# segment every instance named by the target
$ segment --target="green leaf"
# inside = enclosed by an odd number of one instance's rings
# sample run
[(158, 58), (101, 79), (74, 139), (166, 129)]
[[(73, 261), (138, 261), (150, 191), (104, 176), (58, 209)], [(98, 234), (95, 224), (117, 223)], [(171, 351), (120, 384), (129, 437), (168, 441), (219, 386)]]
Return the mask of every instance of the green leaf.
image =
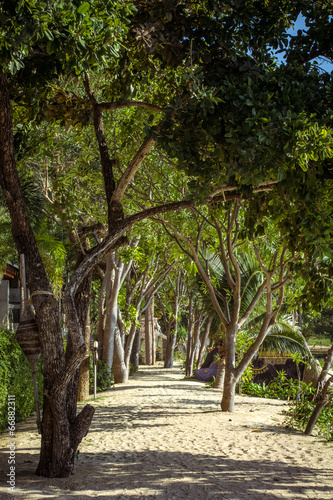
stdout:
[(80, 14), (85, 14), (90, 8), (90, 4), (88, 2), (84, 2), (78, 9), (77, 12)]
[(46, 31), (45, 29), (45, 34), (48, 39), (48, 40), (53, 41), (54, 39), (54, 37), (51, 31), (47, 29)]

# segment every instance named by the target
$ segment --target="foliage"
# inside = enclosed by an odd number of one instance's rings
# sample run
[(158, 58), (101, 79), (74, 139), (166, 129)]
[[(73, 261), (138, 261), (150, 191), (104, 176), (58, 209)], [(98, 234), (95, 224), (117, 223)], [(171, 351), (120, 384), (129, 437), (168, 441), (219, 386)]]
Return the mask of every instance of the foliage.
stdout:
[[(29, 416), (35, 411), (35, 406), (32, 377), (30, 365), (27, 359), (16, 340), (14, 332), (3, 328), (0, 331), (0, 356), (1, 360), (0, 371), (0, 432), (6, 427), (8, 415), (7, 402), (7, 395), (15, 395), (15, 418), (16, 422), (22, 421)], [(39, 360), (36, 373), (40, 405), (42, 402), (43, 384), (42, 361)]]
[[(109, 389), (113, 384), (113, 373), (112, 371), (105, 361), (97, 359), (97, 392), (101, 392)], [(94, 371), (93, 358), (93, 354), (94, 353), (90, 352), (90, 367), (89, 388), (89, 392), (94, 394)]]
[(303, 402), (308, 395), (313, 395), (314, 390), (311, 384), (306, 384), (297, 380), (287, 378), (285, 373), (282, 369), (275, 378), (266, 386), (266, 384), (261, 385), (246, 381), (242, 384), (242, 389), (243, 393), (258, 397), (265, 398), (287, 400), (291, 399), (295, 401), (300, 398)]
[(185, 362), (186, 356), (186, 354), (182, 352), (176, 347), (174, 351), (174, 360), (178, 360), (184, 362)]
[[(316, 402), (311, 399), (312, 394), (311, 393), (304, 398), (305, 399), (296, 406), (293, 402), (286, 414), (286, 418), (285, 422), (287, 427), (304, 431), (311, 416), (316, 406)], [(329, 441), (333, 441), (333, 429), (332, 425), (333, 419), (333, 394), (331, 394), (330, 401), (323, 409), (319, 416), (314, 429), (317, 431), (317, 435), (320, 436)]]
[(138, 367), (134, 365), (131, 363), (130, 362), (129, 375), (133, 375), (138, 372)]
[(49, 279), (55, 294), (59, 296), (62, 288), (66, 259), (66, 250), (62, 241), (59, 240), (56, 236), (52, 235), (52, 232), (44, 222), (36, 235), (36, 239), (38, 247), (40, 253)]
[(333, 341), (333, 309), (330, 307), (326, 307), (317, 316), (304, 315), (303, 320), (303, 326), (302, 330), (306, 338), (313, 337), (324, 337), (328, 340)]
[(178, 344), (182, 344), (186, 341), (188, 333), (188, 331), (187, 327), (181, 324), (181, 325), (178, 326), (177, 335), (177, 342)]

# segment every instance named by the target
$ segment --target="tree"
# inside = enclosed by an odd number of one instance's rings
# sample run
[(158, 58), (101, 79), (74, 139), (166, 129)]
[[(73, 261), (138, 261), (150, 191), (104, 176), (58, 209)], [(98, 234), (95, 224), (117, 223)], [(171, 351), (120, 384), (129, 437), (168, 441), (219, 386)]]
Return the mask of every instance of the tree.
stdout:
[[(284, 289), (290, 278), (287, 269), (287, 264), (293, 256), (287, 254), (287, 250), (275, 236), (270, 242), (268, 233), (261, 244), (259, 239), (257, 243), (241, 239), (240, 224), (245, 208), (236, 201), (226, 210), (225, 214), (215, 214), (210, 217), (200, 216), (197, 211), (197, 218), (198, 230), (193, 234), (197, 243), (193, 244), (189, 236), (185, 236), (176, 229), (169, 221), (163, 220), (163, 224), (173, 232), (180, 246), (185, 245), (184, 251), (193, 259), (210, 299), (223, 327), (223, 332), (225, 359), (225, 370), (223, 394), (221, 405), (222, 411), (234, 411), (234, 398), (236, 385), (248, 365), (275, 323), (283, 302)], [(258, 332), (252, 344), (247, 348), (236, 366), (235, 350), (237, 333), (242, 330), (261, 298), (265, 299), (265, 309)], [(214, 277), (210, 270), (212, 265), (202, 249), (206, 239), (209, 246), (215, 247), (224, 270), (224, 283), (218, 287), (214, 281)], [(256, 268), (251, 274), (250, 279), (244, 280), (242, 252), (252, 246), (257, 262)], [(254, 287), (255, 291), (248, 301), (248, 287)], [(209, 226), (208, 234), (204, 235), (203, 228), (205, 224)], [(216, 235), (214, 240), (210, 235), (213, 231)]]
[[(49, 28), (54, 29), (54, 18), (60, 15), (68, 49), (73, 51), (72, 56), (79, 49), (76, 33), (88, 19), (82, 19), (82, 11), (72, 4), (66, 5), (59, 3), (52, 9), (48, 10), (33, 4), (29, 6), (25, 4), (2, 5), (4, 15), (1, 26), (2, 34), (7, 33), (7, 41), (16, 36), (15, 43), (1, 47), (1, 56), (2, 70), (0, 76), (0, 119), (1, 123), (0, 142), (1, 169), (0, 174), (0, 181), (10, 215), (13, 235), (18, 252), (26, 256), (27, 276), (32, 296), (43, 354), (44, 364), (44, 395), (41, 454), (37, 471), (40, 475), (61, 477), (69, 475), (73, 469), (75, 452), (83, 436), (87, 433), (93, 414), (93, 409), (89, 404), (76, 416), (77, 371), (86, 350), (82, 334), (83, 318), (79, 317), (80, 294), (84, 292), (82, 285), (90, 270), (86, 263), (80, 270), (82, 274), (75, 284), (71, 283), (64, 295), (64, 306), (68, 320), (69, 336), (66, 352), (64, 351), (59, 314), (59, 308), (40, 256), (24, 202), (17, 172), (14, 151), (13, 128), (7, 78), (4, 71), (8, 70), (14, 73), (22, 68), (27, 71), (32, 67), (40, 65), (42, 58), (45, 78), (53, 78), (56, 66), (61, 67), (64, 47), (51, 47), (54, 36)], [(80, 58), (75, 64), (87, 64), (87, 58)], [(58, 59), (52, 59), (48, 54), (54, 51), (58, 54)], [(65, 31), (73, 19), (72, 31)], [(110, 248), (114, 241), (111, 236)], [(28, 83), (33, 85), (32, 77)], [(90, 20), (97, 21), (93, 16)], [(40, 55), (43, 51), (44, 59)]]
[[(186, 133), (182, 144), (183, 156), (198, 165), (190, 173), (198, 175), (198, 188), (205, 184), (204, 176), (217, 175), (207, 183), (208, 190), (202, 189), (202, 198), (209, 195), (210, 188), (218, 188), (222, 201), (247, 194), (237, 192), (240, 183), (247, 186), (249, 191), (268, 187), (272, 181), (272, 163), (278, 158), (282, 142), (277, 137), (286, 120), (289, 124), (299, 116), (288, 118), (287, 111), (273, 117), (275, 128), (264, 121), (266, 105), (271, 112), (269, 83), (271, 75), (274, 89), (277, 83), (272, 74), (252, 91), (258, 98), (256, 104), (263, 115), (253, 128), (255, 140), (246, 144), (243, 160), (250, 151), (262, 153), (261, 142), (273, 141), (265, 151), (268, 160), (262, 162), (259, 174), (247, 169), (245, 161), (240, 161), (234, 169), (238, 138), (231, 121), (213, 130), (219, 120), (221, 96), (214, 96), (206, 82), (221, 85), (221, 72), (226, 75), (221, 88), (225, 96), (239, 103), (234, 114), (245, 121), (252, 106), (242, 99), (249, 91), (245, 74), (259, 83), (271, 58), (267, 56), (265, 36), (270, 31), (269, 43), (280, 39), (290, 15), (296, 15), (298, 6), (286, 4), (284, 13), (271, 2), (245, 9), (222, 4), (182, 2), (171, 3), (143, 1), (135, 2), (135, 8), (128, 2), (84, 2), (78, 6), (76, 0), (45, 5), (32, 2), (2, 2), (0, 60), (0, 182), (10, 214), (13, 235), (18, 252), (26, 255), (27, 274), (42, 345), (45, 377), (41, 456), (37, 472), (42, 475), (63, 477), (71, 473), (78, 444), (89, 428), (93, 410), (88, 404), (76, 417), (76, 401), (78, 368), (86, 353), (83, 333), (87, 308), (79, 308), (85, 300), (93, 268), (109, 254), (128, 241), (124, 233), (135, 223), (158, 214), (195, 205), (193, 199), (180, 199), (125, 214), (123, 202), (126, 191), (159, 138), (162, 145), (169, 141), (169, 150), (180, 150), (173, 124)], [(87, 251), (78, 264), (64, 290), (63, 301), (69, 335), (66, 352), (64, 351), (58, 306), (39, 253), (22, 195), (16, 167), (10, 97), (15, 109), (25, 110), (27, 122), (56, 119), (65, 127), (92, 122), (99, 150), (106, 205), (107, 231), (105, 238)], [(110, 138), (105, 127), (105, 114), (132, 107), (151, 113), (150, 127), (138, 134), (141, 144), (117, 178), (115, 174), (117, 160), (109, 146)], [(212, 145), (217, 138), (231, 132), (233, 150), (223, 168), (211, 169)], [(54, 85), (61, 86), (63, 100), (57, 101)], [(307, 122), (305, 128), (302, 121), (294, 130), (308, 130), (312, 122)], [(233, 97), (233, 85), (242, 83), (241, 91)], [(143, 101), (150, 90), (155, 103)], [(291, 144), (291, 154), (301, 144), (301, 140)], [(134, 9), (136, 13), (129, 30), (129, 18)], [(225, 181), (232, 190), (232, 195), (225, 193)], [(255, 50), (259, 63), (249, 54), (249, 50)], [(105, 75), (112, 75), (109, 85), (105, 85)], [(200, 65), (205, 79), (201, 88)], [(286, 78), (286, 83), (294, 80), (294, 73)], [(185, 146), (188, 138), (194, 153)], [(217, 114), (207, 117), (213, 107)], [(279, 94), (278, 109), (284, 97)], [(321, 141), (324, 130), (321, 126), (319, 135)], [(240, 130), (240, 135), (248, 132), (245, 127)], [(309, 95), (303, 89), (302, 100)], [(200, 120), (204, 114), (205, 119), (201, 128)], [(281, 175), (289, 169), (282, 167)], [(191, 123), (191, 132), (185, 124)], [(288, 130), (287, 137), (295, 133)], [(213, 195), (214, 202), (220, 197)], [(245, 166), (245, 175), (240, 174)]]
[(181, 260), (177, 267), (173, 272), (173, 274), (169, 277), (167, 287), (160, 293), (157, 296), (159, 306), (162, 313), (163, 323), (167, 339), (166, 340), (164, 366), (164, 368), (172, 368), (173, 366), (174, 351), (177, 344), (178, 327), (181, 313), (184, 309), (185, 295), (185, 274), (186, 272), (183, 267), (183, 263)]

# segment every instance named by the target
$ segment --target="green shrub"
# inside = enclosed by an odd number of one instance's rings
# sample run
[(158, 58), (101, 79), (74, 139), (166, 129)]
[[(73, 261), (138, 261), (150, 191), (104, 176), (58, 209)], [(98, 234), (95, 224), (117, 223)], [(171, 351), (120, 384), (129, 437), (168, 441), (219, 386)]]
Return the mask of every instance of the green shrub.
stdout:
[[(111, 369), (106, 362), (98, 359), (97, 362), (97, 392), (101, 392), (106, 390), (110, 388), (113, 383), (113, 374)], [(89, 391), (92, 395), (94, 392), (94, 373), (93, 358), (93, 354), (94, 353), (90, 352), (90, 370), (89, 387)]]
[(259, 384), (254, 383), (250, 381), (243, 382), (242, 389), (243, 394), (247, 394), (256, 397), (264, 398), (265, 396), (265, 386), (262, 386)]
[(138, 367), (131, 363), (130, 364), (129, 374), (130, 376), (136, 374), (138, 371)]
[(305, 397), (311, 396), (313, 394), (314, 390), (311, 384), (306, 384), (295, 379), (288, 379), (285, 372), (282, 369), (275, 378), (266, 386), (266, 384), (261, 385), (246, 381), (242, 384), (242, 389), (243, 393), (258, 397), (275, 399), (286, 400), (291, 400), (298, 404), (299, 401), (304, 401)]
[(185, 354), (182, 352), (178, 350), (178, 349), (177, 347), (174, 351), (174, 360), (179, 360), (184, 361), (182, 360), (186, 359), (186, 354)]
[[(246, 381), (242, 386), (243, 393), (257, 397), (286, 400), (291, 401), (289, 409), (285, 412), (286, 416), (285, 423), (287, 427), (293, 428), (304, 431), (316, 405), (318, 401), (312, 401), (315, 390), (312, 385), (293, 379), (287, 379), (285, 372), (283, 370), (266, 386), (265, 384), (261, 385)], [(319, 417), (315, 426), (315, 430), (318, 435), (329, 441), (333, 441), (333, 394), (331, 394), (329, 402), (324, 408)]]
[[(7, 399), (8, 395), (15, 395), (15, 421), (18, 422), (22, 421), (29, 416), (35, 411), (35, 406), (32, 376), (30, 365), (26, 357), (23, 353), (15, 337), (15, 332), (4, 328), (0, 330), (0, 357), (1, 361), (0, 372), (0, 432), (7, 426), (8, 417), (7, 408)], [(42, 362), (40, 358), (37, 367), (37, 381), (40, 405), (42, 404), (43, 377), (42, 372)]]
[[(289, 410), (285, 412), (286, 414), (286, 426), (292, 428), (299, 430), (304, 431), (307, 425), (311, 415), (316, 407), (317, 401), (312, 401), (312, 395), (307, 395), (303, 401), (297, 404), (291, 404)], [(331, 395), (329, 403), (324, 407), (315, 425), (314, 429), (318, 436), (320, 436), (329, 441), (333, 441), (333, 395)]]

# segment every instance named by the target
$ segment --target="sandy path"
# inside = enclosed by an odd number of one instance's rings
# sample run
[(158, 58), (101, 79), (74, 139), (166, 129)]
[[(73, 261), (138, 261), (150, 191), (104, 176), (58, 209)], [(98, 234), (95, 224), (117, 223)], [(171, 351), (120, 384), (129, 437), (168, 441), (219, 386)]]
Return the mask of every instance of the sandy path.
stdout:
[(48, 479), (36, 477), (34, 473), (38, 461), (39, 439), (34, 426), (34, 417), (18, 425), (16, 463), (16, 489), (14, 494), (9, 494), (5, 484), (8, 465), (8, 434), (4, 433), (0, 439), (1, 453), (0, 499), (88, 499), (96, 497), (104, 499), (191, 499), (195, 500), (232, 499), (236, 500), (249, 499), (333, 499), (333, 445), (295, 432), (290, 433), (282, 427), (284, 402), (237, 396), (236, 411), (233, 415), (219, 412), (220, 391), (206, 388), (200, 383), (193, 380), (183, 380), (179, 368), (164, 370), (158, 367), (141, 367), (140, 372), (126, 386), (118, 386), (95, 401), (96, 411), (91, 430), (80, 446), (80, 452), (74, 475), (66, 479)]

